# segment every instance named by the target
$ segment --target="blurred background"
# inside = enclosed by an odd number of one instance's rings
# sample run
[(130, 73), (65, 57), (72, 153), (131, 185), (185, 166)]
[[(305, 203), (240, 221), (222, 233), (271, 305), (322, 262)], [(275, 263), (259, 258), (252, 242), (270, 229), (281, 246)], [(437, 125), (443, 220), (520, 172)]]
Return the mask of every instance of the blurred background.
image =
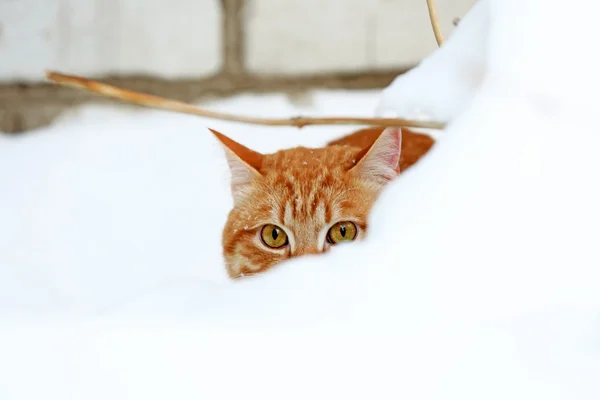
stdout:
[[(244, 92), (283, 92), (292, 95), (316, 88), (361, 89), (386, 87), (395, 76), (414, 66), (437, 47), (430, 23), (426, 0), (0, 0), (0, 132), (23, 132), (46, 125), (67, 109), (88, 102), (109, 102), (105, 99), (79, 91), (48, 84), (43, 77), (45, 69), (95, 78), (124, 87), (191, 102), (209, 98), (221, 98)], [(445, 38), (452, 32), (453, 20), (465, 14), (476, 0), (436, 0), (437, 12)]]

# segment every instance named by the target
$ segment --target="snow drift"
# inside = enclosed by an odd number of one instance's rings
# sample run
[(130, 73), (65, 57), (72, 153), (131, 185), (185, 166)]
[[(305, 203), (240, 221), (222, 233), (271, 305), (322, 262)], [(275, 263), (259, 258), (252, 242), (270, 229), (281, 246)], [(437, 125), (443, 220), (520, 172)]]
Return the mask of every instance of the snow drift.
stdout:
[[(83, 122), (64, 122), (21, 139), (1, 139), (0, 152), (1, 174), (0, 285), (4, 316), (0, 344), (0, 393), (7, 399), (36, 398), (336, 398), (340, 397), (430, 399), (597, 399), (600, 395), (600, 321), (600, 258), (597, 251), (600, 197), (596, 189), (600, 167), (596, 153), (600, 143), (596, 124), (599, 62), (591, 52), (593, 39), (586, 30), (595, 14), (581, 5), (518, 0), (479, 0), (444, 46), (411, 72), (396, 79), (379, 97), (372, 93), (351, 105), (348, 94), (328, 98), (319, 111), (331, 113), (334, 101), (348, 113), (369, 103), (380, 114), (447, 118), (450, 123), (428, 156), (388, 188), (373, 211), (370, 237), (366, 242), (340, 247), (326, 255), (289, 261), (271, 273), (230, 284), (212, 269), (219, 258), (217, 226), (229, 207), (225, 166), (217, 174), (213, 169), (221, 154), (208, 135), (201, 134), (197, 119), (153, 113), (122, 117), (112, 110)], [(261, 152), (292, 144), (319, 144), (346, 131), (330, 128), (301, 131), (306, 136), (273, 134), (273, 130), (230, 126), (212, 125)], [(266, 98), (256, 112), (286, 113)], [(138, 192), (145, 198), (122, 196)]]

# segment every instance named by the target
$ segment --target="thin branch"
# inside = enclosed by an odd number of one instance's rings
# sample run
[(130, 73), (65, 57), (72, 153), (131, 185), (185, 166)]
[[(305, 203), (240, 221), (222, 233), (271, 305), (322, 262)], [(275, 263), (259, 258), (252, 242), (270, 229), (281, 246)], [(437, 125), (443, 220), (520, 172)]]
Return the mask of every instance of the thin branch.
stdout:
[(214, 119), (259, 125), (278, 126), (295, 126), (299, 128), (309, 125), (368, 125), (392, 127), (409, 127), (439, 129), (445, 128), (445, 123), (430, 121), (420, 121), (390, 118), (327, 117), (304, 117), (300, 116), (291, 118), (273, 119), (242, 116), (208, 110), (187, 103), (121, 88), (78, 76), (62, 74), (54, 71), (46, 71), (47, 78), (51, 81), (64, 86), (75, 88), (98, 94), (102, 96), (117, 99), (125, 102), (148, 107), (182, 113), (195, 115)]
[(434, 0), (426, 0), (429, 14), (431, 23), (434, 33), (438, 46), (442, 46), (444, 41), (442, 33), (440, 27), (437, 15), (436, 8)]

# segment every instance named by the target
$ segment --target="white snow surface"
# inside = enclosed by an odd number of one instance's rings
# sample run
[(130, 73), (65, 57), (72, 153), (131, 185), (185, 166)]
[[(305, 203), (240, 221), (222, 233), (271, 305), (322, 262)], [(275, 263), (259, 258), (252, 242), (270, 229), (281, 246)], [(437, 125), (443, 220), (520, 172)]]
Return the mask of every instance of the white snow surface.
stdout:
[(442, 48), (383, 92), (315, 92), (312, 106), (295, 106), (282, 95), (242, 96), (208, 106), (252, 115), (283, 116), (300, 114), (413, 115), (449, 120), (436, 145), (421, 162), (388, 187), (373, 211), (369, 238), (322, 255), (289, 261), (270, 273), (231, 283), (225, 278), (219, 247), (221, 228), (231, 204), (225, 159), (206, 125), (262, 152), (298, 144), (319, 145), (352, 129), (348, 127), (314, 127), (301, 130), (244, 126), (152, 111), (129, 112), (117, 107), (82, 107), (46, 129), (20, 137), (0, 137), (0, 399), (394, 398), (415, 399), (600, 399), (600, 278), (598, 190), (600, 134), (597, 124), (600, 62), (594, 53), (593, 20), (600, 6), (585, 2), (543, 2), (539, 0), (480, 0)]

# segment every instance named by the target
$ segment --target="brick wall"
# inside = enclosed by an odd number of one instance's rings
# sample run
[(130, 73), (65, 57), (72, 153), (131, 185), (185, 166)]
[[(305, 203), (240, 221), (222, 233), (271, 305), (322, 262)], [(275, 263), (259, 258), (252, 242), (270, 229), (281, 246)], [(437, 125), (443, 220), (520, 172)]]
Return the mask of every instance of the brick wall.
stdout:
[[(85, 93), (45, 84), (43, 74), (46, 68), (103, 79), (123, 86), (189, 101), (212, 95), (222, 96), (241, 91), (260, 91), (271, 90), (294, 91), (320, 86), (352, 88), (385, 86), (395, 75), (411, 67), (436, 48), (428, 17), (425, 0), (14, 0), (5, 0), (0, 3), (0, 130), (16, 132), (43, 125), (67, 107), (91, 100), (102, 101)], [(463, 15), (476, 0), (437, 0), (439, 18), (446, 37), (452, 31), (452, 19)]]

